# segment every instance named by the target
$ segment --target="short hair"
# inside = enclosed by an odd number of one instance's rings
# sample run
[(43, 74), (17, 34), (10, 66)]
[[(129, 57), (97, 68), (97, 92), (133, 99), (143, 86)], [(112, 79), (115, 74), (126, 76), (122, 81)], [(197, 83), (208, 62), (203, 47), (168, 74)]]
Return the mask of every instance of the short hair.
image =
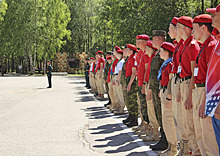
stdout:
[(199, 27), (202, 27), (200, 26), (205, 25), (210, 33), (212, 33), (213, 30), (212, 23), (198, 23)]
[(106, 54), (111, 55), (113, 53), (111, 51), (107, 51)]

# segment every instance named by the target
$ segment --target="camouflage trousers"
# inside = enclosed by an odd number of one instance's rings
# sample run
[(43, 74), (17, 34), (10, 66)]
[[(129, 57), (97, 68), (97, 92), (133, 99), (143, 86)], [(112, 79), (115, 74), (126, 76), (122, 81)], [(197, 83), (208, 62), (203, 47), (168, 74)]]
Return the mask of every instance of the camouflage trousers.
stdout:
[(124, 100), (125, 105), (129, 113), (129, 108), (127, 98), (127, 92), (124, 88), (126, 84), (125, 77), (123, 76), (121, 76), (121, 80), (120, 78), (121, 82), (122, 88)]
[[(128, 110), (131, 112), (129, 112), (131, 115), (138, 116), (138, 110), (137, 95), (138, 88), (137, 86), (137, 82), (138, 81), (134, 80), (131, 86), (130, 92), (129, 90), (127, 93), (127, 98)], [(127, 86), (130, 80), (130, 77), (126, 77), (126, 84)]]
[(152, 100), (154, 107), (156, 116), (158, 123), (161, 128), (163, 127), (162, 124), (162, 118), (161, 105), (161, 101), (158, 95), (160, 91), (159, 89), (153, 89), (152, 92)]
[(148, 112), (147, 109), (147, 103), (145, 94), (143, 94), (141, 93), (142, 87), (143, 86), (138, 86), (138, 91), (137, 95), (139, 100), (138, 100), (140, 103), (140, 113), (142, 118), (145, 122), (149, 123), (148, 113), (146, 112)]

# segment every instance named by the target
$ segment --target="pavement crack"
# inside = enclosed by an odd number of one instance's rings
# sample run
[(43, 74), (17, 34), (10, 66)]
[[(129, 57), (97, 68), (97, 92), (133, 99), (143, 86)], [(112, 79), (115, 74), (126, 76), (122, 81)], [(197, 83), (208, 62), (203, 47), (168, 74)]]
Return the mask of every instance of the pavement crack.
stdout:
[(83, 147), (91, 152), (96, 153), (100, 153), (98, 152), (93, 149), (92, 148), (89, 141), (86, 139), (85, 135), (85, 131), (89, 129), (89, 123), (85, 125), (84, 128), (79, 130), (78, 132), (79, 138), (83, 143)]

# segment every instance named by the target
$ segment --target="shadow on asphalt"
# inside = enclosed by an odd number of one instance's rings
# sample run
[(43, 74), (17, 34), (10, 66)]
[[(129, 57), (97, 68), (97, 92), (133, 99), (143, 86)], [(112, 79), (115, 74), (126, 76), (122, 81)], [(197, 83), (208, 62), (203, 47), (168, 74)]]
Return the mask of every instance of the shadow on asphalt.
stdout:
[(78, 98), (80, 99), (74, 100), (76, 102), (87, 102), (94, 101), (93, 96), (85, 96), (83, 97)]
[[(131, 132), (127, 133), (122, 133), (112, 136), (94, 140), (99, 143), (98, 145), (95, 145), (92, 147), (97, 148), (106, 148), (112, 146), (110, 147), (114, 147), (118, 148), (114, 150), (106, 150), (105, 153), (110, 154), (116, 154), (116, 153), (132, 151), (132, 150), (140, 147), (137, 142), (141, 142), (133, 139), (135, 138), (132, 138), (129, 136), (136, 135), (134, 132)], [(121, 126), (118, 124), (105, 124), (107, 125), (102, 125), (96, 128), (90, 128), (88, 129), (91, 135), (98, 135), (109, 134), (113, 133), (117, 131), (121, 131), (123, 130)], [(101, 119), (109, 117), (112, 117), (112, 116), (105, 107), (90, 107), (86, 109), (81, 109), (84, 110), (86, 113), (88, 118), (91, 119)], [(142, 156), (149, 155), (145, 153), (147, 152), (132, 152), (134, 153), (130, 153), (129, 156)], [(129, 115), (125, 114), (123, 115), (115, 115), (114, 117), (120, 119), (125, 118)], [(150, 146), (149, 145), (156, 142), (144, 142), (144, 145)], [(100, 144), (101, 142), (105, 143), (100, 145)], [(142, 140), (141, 143), (143, 143)], [(108, 141), (107, 143), (105, 142)]]

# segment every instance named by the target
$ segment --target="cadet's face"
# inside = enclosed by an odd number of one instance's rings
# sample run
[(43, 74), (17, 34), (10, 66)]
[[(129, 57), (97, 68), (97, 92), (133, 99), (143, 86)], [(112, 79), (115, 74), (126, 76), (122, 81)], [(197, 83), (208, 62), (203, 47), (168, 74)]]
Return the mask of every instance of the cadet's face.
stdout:
[(126, 57), (127, 57), (126, 48), (124, 48), (123, 51), (123, 56)]
[(177, 30), (175, 26), (172, 24), (170, 24), (169, 28), (169, 32), (168, 33), (171, 39), (172, 39), (176, 38), (177, 34)]
[(181, 38), (181, 37), (183, 33), (183, 27), (185, 27), (181, 24), (179, 23), (178, 22), (176, 27), (177, 29), (177, 37)]
[(110, 65), (112, 61), (113, 60), (109, 59), (107, 61)]
[(201, 38), (203, 32), (202, 31), (202, 26), (200, 27), (198, 23), (193, 23), (193, 29), (192, 33), (193, 31), (193, 35), (195, 39), (195, 40), (199, 41)]
[(50, 62), (47, 62), (48, 67), (50, 64)]
[(136, 45), (137, 47), (142, 49), (146, 47), (146, 45), (147, 41), (145, 40), (136, 40)]
[(117, 52), (114, 47), (113, 53), (116, 57), (117, 54)]
[(165, 60), (167, 53), (163, 48), (160, 48), (160, 50), (159, 54), (161, 59)]
[(219, 31), (220, 29), (220, 12), (216, 12), (216, 13), (212, 15), (212, 26), (218, 29)]

